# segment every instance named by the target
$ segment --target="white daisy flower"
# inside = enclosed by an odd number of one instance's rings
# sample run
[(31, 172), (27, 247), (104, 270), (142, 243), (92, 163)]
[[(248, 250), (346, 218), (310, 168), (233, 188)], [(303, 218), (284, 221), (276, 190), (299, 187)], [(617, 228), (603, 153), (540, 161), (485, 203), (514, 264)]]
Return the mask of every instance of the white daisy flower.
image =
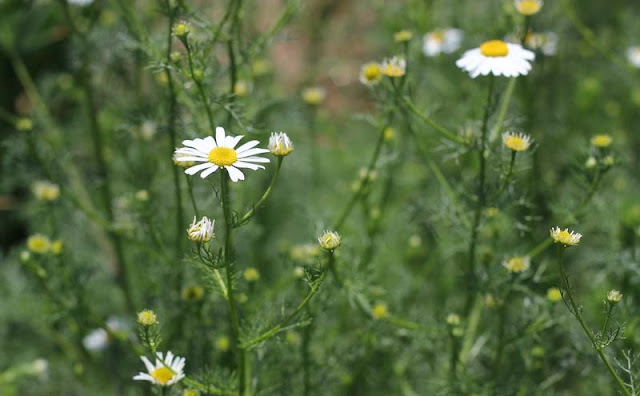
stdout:
[(178, 148), (175, 153), (179, 158), (180, 162), (203, 162), (185, 170), (186, 174), (193, 175), (201, 171), (200, 178), (205, 178), (220, 168), (224, 168), (233, 182), (245, 179), (244, 173), (238, 168), (245, 168), (255, 170), (265, 168), (254, 163), (269, 163), (269, 159), (260, 157), (255, 155), (269, 152), (269, 150), (254, 147), (259, 144), (259, 141), (253, 140), (246, 143), (236, 149), (236, 146), (243, 136), (226, 136), (224, 128), (217, 126), (215, 140), (211, 135), (203, 139), (186, 140), (181, 143), (186, 147)]
[(454, 52), (460, 48), (464, 35), (463, 30), (452, 28), (445, 28), (430, 32), (424, 35), (423, 40), (423, 53), (427, 56), (436, 56), (442, 53), (449, 54)]
[(201, 243), (208, 242), (215, 237), (214, 228), (215, 220), (209, 220), (205, 215), (198, 223), (195, 215), (193, 221), (189, 228), (187, 230), (188, 236), (190, 240)]
[(633, 46), (629, 48), (628, 48), (626, 53), (628, 61), (636, 68), (640, 68), (640, 46)]
[(86, 350), (95, 351), (99, 351), (105, 349), (110, 342), (110, 339), (107, 331), (101, 328), (93, 330), (82, 339), (82, 344)]
[(169, 350), (164, 358), (162, 352), (157, 352), (157, 357), (154, 365), (146, 356), (140, 356), (145, 365), (148, 373), (141, 372), (132, 378), (135, 380), (144, 380), (160, 386), (169, 386), (176, 383), (185, 377), (183, 370), (185, 365), (185, 358), (176, 356), (173, 355)]
[[(555, 32), (542, 32), (540, 33), (528, 33), (525, 37), (525, 46), (531, 49), (541, 51), (546, 56), (552, 56), (557, 54), (558, 36)], [(520, 43), (520, 38), (513, 34), (506, 36), (506, 41), (513, 43)]]
[(280, 157), (286, 156), (292, 152), (294, 148), (293, 144), (287, 134), (283, 132), (273, 132), (270, 137), (268, 147), (269, 151), (274, 155)]
[(550, 230), (550, 234), (555, 243), (560, 243), (566, 246), (574, 246), (579, 243), (582, 236), (581, 234), (573, 231), (569, 232), (568, 228), (563, 229), (562, 231), (559, 227), (555, 227)]
[(508, 43), (500, 40), (491, 40), (483, 43), (479, 48), (466, 51), (463, 55), (456, 63), (458, 67), (468, 72), (473, 79), (480, 75), (486, 76), (490, 73), (496, 76), (516, 77), (520, 75), (526, 75), (531, 69), (531, 65), (529, 62), (535, 59), (535, 54), (531, 51), (524, 49), (520, 45)]

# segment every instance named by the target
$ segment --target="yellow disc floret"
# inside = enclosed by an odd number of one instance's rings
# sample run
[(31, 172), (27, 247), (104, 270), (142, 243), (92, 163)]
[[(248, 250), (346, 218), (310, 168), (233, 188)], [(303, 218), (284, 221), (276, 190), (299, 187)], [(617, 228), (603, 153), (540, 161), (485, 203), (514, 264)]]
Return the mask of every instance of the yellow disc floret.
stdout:
[(509, 52), (508, 46), (507, 46), (506, 42), (499, 40), (492, 40), (484, 42), (480, 47), (480, 50), (482, 54), (488, 57), (501, 57), (506, 56)]
[(50, 250), (51, 246), (51, 242), (49, 238), (43, 235), (39, 234), (34, 234), (27, 239), (27, 248), (34, 253), (39, 254), (45, 254)]
[(173, 378), (174, 374), (169, 368), (165, 367), (159, 367), (149, 374), (157, 381), (157, 382), (163, 385), (167, 384), (172, 378)]
[(611, 136), (606, 134), (595, 135), (591, 140), (591, 144), (596, 147), (601, 148), (605, 148), (611, 145), (611, 144), (613, 140)]
[(237, 160), (237, 154), (235, 150), (230, 148), (224, 147), (216, 147), (209, 152), (208, 158), (209, 162), (222, 167), (227, 166), (233, 165)]
[(531, 138), (527, 135), (523, 134), (507, 133), (502, 134), (503, 144), (508, 148), (514, 151), (525, 151), (529, 148), (531, 143)]
[(568, 229), (561, 230), (558, 226), (550, 230), (550, 234), (555, 243), (560, 243), (566, 246), (574, 246), (579, 243), (582, 236), (580, 233), (576, 233), (572, 230), (570, 233)]
[(516, 7), (518, 12), (526, 16), (530, 16), (535, 14), (539, 12), (543, 4), (541, 0), (516, 0)]

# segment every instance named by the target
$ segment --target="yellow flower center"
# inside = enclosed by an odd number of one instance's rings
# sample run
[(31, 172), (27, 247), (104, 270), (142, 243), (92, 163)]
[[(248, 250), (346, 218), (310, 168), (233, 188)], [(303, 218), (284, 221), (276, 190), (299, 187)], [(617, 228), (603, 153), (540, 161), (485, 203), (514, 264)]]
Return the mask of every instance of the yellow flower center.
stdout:
[(380, 79), (381, 75), (381, 70), (379, 65), (377, 64), (372, 64), (365, 67), (364, 74), (365, 79), (369, 81), (375, 81)]
[(561, 242), (562, 243), (567, 244), (571, 241), (571, 237), (570, 233), (566, 230), (563, 230), (557, 234), (557, 240)]
[(150, 375), (161, 384), (164, 385), (168, 383), (174, 376), (174, 374), (171, 370), (166, 367), (162, 367), (155, 369)]
[(542, 6), (542, 2), (538, 0), (522, 0), (517, 7), (519, 12), (524, 15), (528, 16), (533, 15), (539, 12)]
[(230, 148), (224, 147), (216, 147), (209, 152), (208, 158), (209, 162), (222, 167), (225, 166), (229, 166), (233, 164), (237, 161), (237, 154), (235, 150)]
[(602, 135), (598, 135), (594, 136), (591, 140), (591, 143), (596, 147), (604, 148), (609, 146), (612, 142), (612, 140), (611, 136), (604, 134)]
[(507, 55), (509, 51), (507, 45), (504, 41), (498, 40), (491, 40), (485, 42), (480, 46), (480, 50), (483, 55), (490, 57), (502, 57)]
[(511, 136), (507, 138), (506, 138), (504, 143), (506, 147), (515, 151), (525, 151), (528, 147), (529, 146), (527, 142), (523, 139), (517, 136)]
[(432, 39), (440, 43), (442, 43), (444, 40), (444, 32), (442, 31), (436, 31), (438, 32), (433, 32), (431, 36)]

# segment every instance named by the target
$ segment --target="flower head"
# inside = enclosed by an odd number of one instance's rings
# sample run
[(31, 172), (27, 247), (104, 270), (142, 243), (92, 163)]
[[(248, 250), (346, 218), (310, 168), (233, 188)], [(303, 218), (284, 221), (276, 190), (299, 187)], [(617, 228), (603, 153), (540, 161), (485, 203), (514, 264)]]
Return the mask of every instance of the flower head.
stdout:
[(552, 287), (547, 290), (547, 299), (552, 302), (557, 302), (561, 300), (562, 298), (562, 294), (559, 288), (556, 287)]
[(461, 322), (460, 316), (454, 313), (450, 313), (446, 318), (446, 321), (448, 325), (453, 326), (458, 326)]
[(188, 238), (193, 241), (203, 243), (208, 242), (214, 238), (215, 236), (214, 230), (215, 220), (211, 220), (204, 216), (201, 220), (196, 222), (197, 218), (194, 216), (193, 222), (187, 230)]
[(333, 231), (324, 231), (323, 235), (318, 238), (319, 243), (322, 248), (329, 251), (332, 251), (339, 247), (341, 243), (341, 237), (337, 232)]
[(274, 155), (280, 157), (288, 156), (291, 152), (295, 149), (290, 139), (286, 133), (282, 132), (273, 132), (270, 137), (268, 145), (269, 152)]
[(157, 315), (151, 310), (146, 309), (142, 311), (137, 313), (137, 321), (140, 325), (148, 327), (158, 324)]
[(60, 195), (60, 188), (58, 185), (45, 180), (34, 182), (31, 187), (33, 193), (36, 198), (41, 201), (54, 201), (58, 199)]
[(531, 69), (530, 61), (535, 60), (535, 54), (531, 51), (524, 49), (518, 44), (513, 44), (498, 40), (491, 40), (485, 42), (478, 48), (466, 51), (463, 55), (456, 63), (458, 67), (469, 73), (472, 78), (482, 75), (485, 76), (491, 73), (496, 76), (515, 77), (528, 74)]
[(217, 127), (215, 140), (211, 135), (203, 139), (185, 140), (181, 143), (186, 147), (177, 149), (174, 156), (179, 162), (192, 161), (200, 163), (185, 170), (186, 174), (193, 175), (201, 171), (200, 177), (205, 178), (220, 168), (225, 168), (232, 182), (245, 179), (244, 173), (238, 168), (245, 168), (255, 170), (265, 168), (255, 163), (268, 163), (270, 160), (256, 155), (268, 152), (268, 150), (254, 147), (260, 143), (256, 140), (250, 141), (237, 148), (235, 147), (244, 136), (227, 136), (223, 127)]
[(251, 267), (247, 269), (246, 269), (243, 274), (244, 279), (248, 282), (255, 282), (259, 280), (260, 278), (260, 274), (258, 270), (255, 268)]
[(599, 135), (593, 136), (591, 140), (591, 144), (595, 147), (601, 148), (605, 148), (610, 146), (613, 140), (611, 136), (606, 134), (601, 134)]
[(395, 56), (391, 58), (384, 59), (381, 66), (383, 74), (389, 77), (401, 77), (405, 75), (406, 71), (406, 60), (401, 57)]
[(503, 144), (508, 148), (514, 151), (526, 151), (530, 147), (531, 143), (531, 139), (528, 135), (521, 133), (506, 132), (502, 134)]
[(371, 313), (373, 318), (377, 320), (384, 318), (384, 317), (388, 316), (388, 307), (383, 303), (377, 303), (372, 309)]
[(517, 11), (522, 14), (526, 16), (530, 16), (535, 14), (539, 12), (543, 5), (543, 0), (515, 0), (515, 6)]
[(560, 243), (566, 246), (573, 246), (577, 245), (580, 241), (582, 235), (573, 231), (569, 232), (568, 227), (561, 231), (559, 227), (555, 227), (550, 230), (551, 237), (556, 243)]
[(217, 338), (215, 343), (217, 351), (218, 350), (224, 352), (228, 351), (230, 346), (230, 341), (228, 337), (226, 336), (221, 336)]
[(530, 258), (527, 256), (515, 256), (503, 261), (502, 265), (511, 273), (518, 273), (523, 272), (529, 269), (530, 265)]
[(190, 32), (190, 24), (184, 21), (181, 21), (174, 26), (172, 30), (173, 35), (177, 37), (182, 39), (187, 37), (187, 36)]
[(169, 350), (164, 357), (160, 351), (156, 355), (157, 357), (154, 365), (146, 356), (141, 356), (147, 370), (147, 373), (140, 372), (140, 373), (132, 378), (135, 380), (144, 380), (160, 386), (169, 386), (174, 384), (181, 380), (185, 376), (183, 371), (185, 364), (185, 358), (176, 356), (174, 356)]
[(82, 340), (82, 343), (85, 349), (92, 351), (98, 351), (102, 350), (107, 347), (110, 341), (109, 334), (105, 329), (101, 328), (97, 328), (88, 333)]
[(607, 301), (612, 304), (616, 304), (620, 302), (621, 301), (623, 296), (622, 293), (617, 290), (613, 289), (615, 290), (610, 290), (607, 294)]
[(423, 53), (427, 56), (436, 56), (442, 53), (447, 54), (453, 53), (460, 48), (464, 35), (463, 31), (459, 29), (449, 28), (441, 29), (430, 32), (424, 35), (423, 40)]
[(628, 61), (632, 64), (631, 65), (637, 68), (640, 68), (640, 46), (633, 46), (629, 48), (628, 48), (626, 53)]
[(365, 64), (361, 67), (359, 79), (361, 83), (368, 86), (372, 86), (376, 85), (382, 80), (383, 74), (381, 65), (375, 62), (370, 62)]
[(27, 248), (32, 252), (38, 254), (44, 254), (48, 253), (51, 247), (51, 242), (49, 238), (41, 234), (35, 234), (30, 236), (27, 240)]
[(540, 50), (544, 55), (548, 56), (552, 56), (557, 53), (558, 37), (556, 33), (552, 32), (548, 32), (544, 33), (530, 33), (525, 36), (525, 45), (530, 48), (536, 50)]
[(250, 91), (250, 86), (248, 82), (244, 80), (238, 80), (235, 84), (233, 88), (233, 91), (236, 96), (241, 97), (245, 97)]
[(308, 104), (313, 106), (321, 104), (325, 100), (326, 96), (326, 90), (322, 87), (307, 87), (302, 92), (302, 97), (304, 102)]
[(407, 30), (401, 30), (401, 31), (394, 33), (394, 40), (397, 42), (407, 42), (411, 40), (413, 35), (411, 31)]
[(18, 131), (27, 132), (33, 129), (33, 123), (31, 119), (27, 118), (19, 118), (15, 123), (15, 127)]

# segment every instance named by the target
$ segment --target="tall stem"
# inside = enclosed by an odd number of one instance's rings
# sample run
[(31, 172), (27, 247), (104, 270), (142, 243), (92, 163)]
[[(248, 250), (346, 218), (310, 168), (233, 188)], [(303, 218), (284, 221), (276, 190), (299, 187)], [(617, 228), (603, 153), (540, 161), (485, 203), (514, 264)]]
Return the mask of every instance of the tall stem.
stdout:
[(474, 214), (468, 253), (467, 270), (467, 296), (464, 309), (465, 316), (468, 314), (473, 302), (477, 277), (475, 268), (476, 254), (479, 227), (482, 219), (482, 213), (486, 203), (486, 193), (485, 189), (486, 173), (486, 152), (487, 130), (488, 122), (492, 109), (492, 100), (494, 84), (494, 77), (490, 74), (489, 79), (488, 93), (481, 130), (481, 135), (480, 144), (478, 148), (479, 160), (479, 169), (478, 176), (479, 182), (477, 195), (478, 199)]
[(620, 378), (604, 353), (601, 346), (595, 339), (593, 334), (586, 324), (581, 314), (580, 308), (574, 299), (569, 279), (564, 269), (563, 262), (565, 247), (559, 244), (558, 249), (558, 259), (560, 276), (563, 284), (565, 301), (569, 304), (571, 312), (579, 323), (584, 332), (587, 336), (598, 355), (607, 368), (609, 372), (622, 392), (628, 396), (633, 396), (621, 378)]
[(238, 382), (239, 394), (242, 395), (245, 389), (245, 363), (244, 350), (239, 348), (239, 334), (240, 330), (238, 314), (235, 301), (231, 268), (233, 260), (232, 243), (233, 220), (231, 214), (231, 207), (229, 189), (228, 184), (229, 180), (226, 170), (220, 169), (220, 175), (222, 202), (225, 224), (223, 262), (225, 270), (225, 278), (227, 293), (227, 300), (229, 308), (231, 325), (232, 325), (232, 337), (235, 351), (237, 355)]

